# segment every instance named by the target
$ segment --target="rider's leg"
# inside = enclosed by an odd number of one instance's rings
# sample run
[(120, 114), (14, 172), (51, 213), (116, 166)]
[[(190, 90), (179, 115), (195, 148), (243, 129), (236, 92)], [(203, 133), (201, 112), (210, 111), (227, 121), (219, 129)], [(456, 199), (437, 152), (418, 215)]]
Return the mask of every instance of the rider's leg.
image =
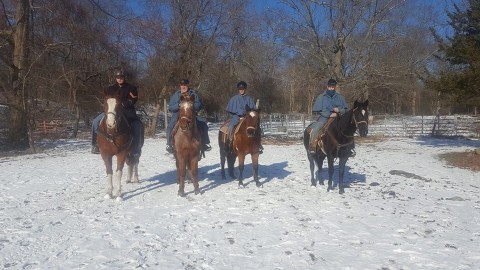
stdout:
[(202, 148), (205, 151), (209, 151), (211, 150), (210, 141), (208, 134), (208, 126), (206, 122), (201, 119), (197, 118), (197, 126), (198, 126), (201, 138)]
[(233, 115), (229, 123), (228, 129), (227, 134), (228, 132), (227, 144), (226, 142), (227, 149), (225, 150), (230, 151), (231, 151), (231, 147), (233, 142), (234, 129), (236, 125), (240, 122), (240, 118), (236, 115)]
[(143, 124), (139, 119), (134, 119), (131, 123), (133, 134), (133, 142), (132, 153), (135, 155), (140, 155), (141, 153), (141, 147), (143, 146), (143, 142), (144, 138), (143, 129), (144, 129)]
[(95, 154), (99, 153), (99, 151), (96, 139), (97, 139), (97, 130), (102, 119), (104, 115), (104, 113), (102, 112), (92, 120), (91, 138), (91, 142), (92, 148), (91, 152)]
[(171, 136), (173, 128), (177, 121), (177, 114), (175, 113), (173, 113), (168, 125), (166, 132), (167, 146), (166, 150), (170, 153), (174, 152), (173, 151), (173, 148), (171, 140), (172, 140)]

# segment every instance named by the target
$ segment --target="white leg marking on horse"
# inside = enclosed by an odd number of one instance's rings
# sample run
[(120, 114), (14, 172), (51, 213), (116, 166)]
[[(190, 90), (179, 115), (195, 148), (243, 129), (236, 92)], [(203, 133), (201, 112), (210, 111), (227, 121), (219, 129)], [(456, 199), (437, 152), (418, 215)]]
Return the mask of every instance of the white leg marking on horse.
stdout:
[(122, 172), (121, 170), (117, 170), (115, 180), (116, 190), (115, 194), (114, 194), (118, 201), (118, 197), (121, 197), (121, 182)]
[(106, 199), (111, 199), (112, 197), (113, 186), (112, 181), (112, 174), (107, 174), (107, 179), (106, 177), (107, 185), (107, 189), (106, 193), (104, 197)]

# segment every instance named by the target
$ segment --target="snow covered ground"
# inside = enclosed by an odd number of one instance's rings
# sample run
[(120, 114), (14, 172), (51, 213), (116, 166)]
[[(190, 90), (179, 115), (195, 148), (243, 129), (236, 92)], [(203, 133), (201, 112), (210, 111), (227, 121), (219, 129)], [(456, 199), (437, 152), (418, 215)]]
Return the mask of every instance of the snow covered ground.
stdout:
[(259, 171), (264, 188), (257, 188), (253, 182), (249, 156), (246, 168), (246, 188), (239, 189), (235, 180), (221, 181), (216, 130), (211, 130), (212, 149), (199, 164), (201, 195), (194, 195), (192, 185), (186, 186), (187, 198), (177, 197), (174, 159), (165, 153), (165, 138), (147, 139), (139, 167), (141, 183), (137, 184), (123, 184), (124, 202), (104, 199), (105, 176), (103, 163), (99, 155), (92, 155), (87, 141), (64, 141), (56, 143), (56, 147), (40, 154), (0, 158), (0, 268), (7, 269), (326, 269), (480, 269), (480, 173), (448, 166), (437, 159), (437, 154), (449, 151), (462, 151), (480, 146), (479, 141), (395, 138), (382, 142), (357, 144), (357, 157), (348, 160), (346, 178), (350, 186), (342, 196), (337, 191), (328, 193), (325, 186), (310, 187), (308, 162), (302, 145), (266, 145)]

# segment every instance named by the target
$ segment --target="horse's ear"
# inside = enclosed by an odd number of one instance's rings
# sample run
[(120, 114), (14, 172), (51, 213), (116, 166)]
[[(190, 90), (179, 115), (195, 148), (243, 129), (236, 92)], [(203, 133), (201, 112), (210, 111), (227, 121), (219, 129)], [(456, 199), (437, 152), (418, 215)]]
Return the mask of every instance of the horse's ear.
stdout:
[(252, 110), (248, 105), (245, 105), (245, 111), (248, 112)]
[(358, 108), (359, 104), (358, 100), (355, 100), (354, 104), (354, 108)]
[(368, 107), (368, 98), (364, 103), (365, 106)]

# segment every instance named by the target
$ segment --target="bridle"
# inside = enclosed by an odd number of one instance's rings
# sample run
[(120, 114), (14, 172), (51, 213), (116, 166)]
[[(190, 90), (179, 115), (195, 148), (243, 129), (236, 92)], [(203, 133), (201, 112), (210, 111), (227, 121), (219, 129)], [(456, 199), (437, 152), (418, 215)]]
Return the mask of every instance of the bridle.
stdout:
[[(247, 137), (255, 137), (257, 128), (258, 126), (258, 122), (256, 121), (254, 121), (256, 125), (256, 126), (251, 125), (247, 125), (246, 129)], [(255, 114), (255, 117), (258, 117), (258, 114)], [(246, 114), (252, 113), (250, 112)], [(253, 118), (252, 115), (251, 117)], [(247, 117), (246, 115), (245, 117)]]
[[(190, 117), (185, 116), (181, 116), (178, 121), (179, 121), (179, 126), (182, 131), (188, 131), (192, 130), (192, 126), (191, 123), (192, 123), (195, 116), (192, 108), (192, 117), (188, 118)], [(193, 108), (193, 102), (189, 101), (184, 101), (185, 103), (190, 104), (190, 107)], [(186, 124), (184, 127), (182, 124), (182, 120), (186, 122)], [(183, 106), (180, 107), (183, 109)]]

